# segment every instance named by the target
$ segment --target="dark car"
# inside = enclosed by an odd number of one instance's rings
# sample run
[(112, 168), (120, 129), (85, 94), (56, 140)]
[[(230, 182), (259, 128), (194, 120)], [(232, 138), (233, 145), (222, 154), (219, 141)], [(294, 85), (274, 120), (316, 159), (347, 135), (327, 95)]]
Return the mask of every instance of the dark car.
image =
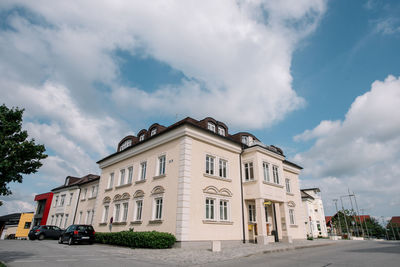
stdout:
[(46, 238), (54, 239), (58, 239), (62, 232), (62, 229), (58, 228), (60, 227), (49, 225), (42, 225), (40, 226), (34, 226), (30, 231), (28, 235), (29, 239), (32, 240), (39, 239), (37, 240), (42, 240)]
[(87, 243), (92, 244), (94, 242), (95, 236), (95, 232), (94, 228), (90, 225), (71, 225), (60, 235), (59, 239), (59, 243), (61, 244), (66, 241), (68, 242), (68, 245), (72, 245), (76, 243), (89, 242)]

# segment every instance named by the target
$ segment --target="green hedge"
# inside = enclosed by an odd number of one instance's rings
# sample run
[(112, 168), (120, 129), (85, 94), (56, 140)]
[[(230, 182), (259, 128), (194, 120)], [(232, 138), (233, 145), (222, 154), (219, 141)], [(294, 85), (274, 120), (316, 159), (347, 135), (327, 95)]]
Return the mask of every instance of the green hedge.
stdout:
[(146, 232), (120, 231), (122, 232), (106, 233), (95, 232), (95, 242), (104, 244), (108, 244), (121, 246), (125, 246), (133, 248), (151, 248), (158, 249), (167, 248), (171, 248), (176, 241), (175, 236), (169, 233), (157, 232), (156, 231)]

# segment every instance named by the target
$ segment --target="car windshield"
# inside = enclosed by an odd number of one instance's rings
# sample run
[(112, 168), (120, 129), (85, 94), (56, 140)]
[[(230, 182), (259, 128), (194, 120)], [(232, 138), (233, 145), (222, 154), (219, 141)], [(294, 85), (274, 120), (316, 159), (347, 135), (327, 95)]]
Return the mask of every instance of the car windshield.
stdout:
[(78, 231), (85, 231), (86, 230), (93, 231), (93, 228), (94, 227), (90, 226), (81, 225), (77, 227)]
[(39, 228), (39, 226), (33, 226), (31, 230), (35, 230)]

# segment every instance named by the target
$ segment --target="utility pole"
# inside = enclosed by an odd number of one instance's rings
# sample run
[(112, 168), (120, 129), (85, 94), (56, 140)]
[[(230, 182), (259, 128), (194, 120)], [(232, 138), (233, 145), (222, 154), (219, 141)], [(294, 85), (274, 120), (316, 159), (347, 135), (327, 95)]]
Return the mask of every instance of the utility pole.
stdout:
[(354, 230), (354, 225), (355, 225), (356, 232), (356, 236), (359, 236), (359, 233), (357, 223), (356, 216), (354, 216), (355, 211), (353, 205), (353, 203), (351, 198), (352, 194), (351, 196), (350, 191), (348, 187), (348, 196), (351, 204), (352, 210), (352, 215), (354, 224), (351, 225), (353, 225), (353, 232)]
[(336, 229), (340, 229), (340, 235), (342, 235), (341, 223), (340, 218), (340, 214), (338, 214), (338, 212), (337, 203), (338, 199), (333, 199), (334, 203), (335, 203), (336, 211), (336, 215), (338, 216), (339, 224), (339, 228)]
[[(385, 225), (384, 229), (385, 228), (387, 240), (389, 240), (388, 231), (387, 232), (387, 228)], [(385, 216), (381, 216), (382, 222), (382, 224), (383, 226), (385, 222), (384, 217)]]
[(393, 223), (391, 223), (389, 222), (390, 225), (392, 229), (393, 237), (394, 235), (394, 240), (397, 240), (393, 227)]
[[(365, 217), (364, 222), (365, 226), (368, 238), (369, 238), (370, 234), (369, 233), (368, 227), (366, 222), (366, 218)], [(365, 209), (361, 209), (361, 212), (364, 213), (365, 213)]]
[(348, 226), (346, 216), (344, 212), (344, 208), (342, 198), (344, 196), (340, 196), (340, 198), (342, 206), (342, 211), (344, 216), (346, 228), (348, 236), (348, 239), (351, 235), (351, 232), (350, 234)]
[(364, 230), (363, 228), (361, 219), (359, 210), (357, 202), (355, 193), (353, 191), (353, 194), (352, 194), (354, 197), (355, 202), (358, 215), (358, 216), (360, 223), (362, 234), (364, 238), (365, 236)]

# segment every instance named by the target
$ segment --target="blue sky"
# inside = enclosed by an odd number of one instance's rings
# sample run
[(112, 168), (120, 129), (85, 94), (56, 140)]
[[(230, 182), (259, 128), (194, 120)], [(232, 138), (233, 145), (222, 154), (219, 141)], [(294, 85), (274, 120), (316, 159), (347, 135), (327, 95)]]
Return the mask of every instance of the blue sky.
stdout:
[(322, 0), (286, 1), (187, 1), (179, 3), (171, 1), (99, 3), (95, 1), (69, 1), (61, 4), (50, 1), (5, 1), (0, 2), (0, 102), (25, 108), (24, 128), (39, 142), (44, 143), (50, 156), (37, 174), (25, 177), (23, 184), (11, 184), (14, 195), (0, 198), (6, 203), (0, 209), (0, 214), (33, 209), (33, 195), (47, 191), (59, 185), (67, 175), (82, 175), (99, 172), (96, 161), (115, 151), (118, 141), (128, 134), (133, 134), (155, 122), (167, 125), (187, 116), (199, 119), (209, 116), (227, 123), (231, 131), (250, 131), (265, 143), (282, 147), (288, 158), (304, 167), (301, 177), (303, 187), (321, 187), (325, 205), (325, 213), (333, 214), (333, 198), (346, 194), (348, 187), (357, 194), (359, 205), (372, 215), (389, 217), (399, 215), (400, 165), (400, 116), (397, 108), (400, 104), (400, 3), (396, 1), (326, 1)]

